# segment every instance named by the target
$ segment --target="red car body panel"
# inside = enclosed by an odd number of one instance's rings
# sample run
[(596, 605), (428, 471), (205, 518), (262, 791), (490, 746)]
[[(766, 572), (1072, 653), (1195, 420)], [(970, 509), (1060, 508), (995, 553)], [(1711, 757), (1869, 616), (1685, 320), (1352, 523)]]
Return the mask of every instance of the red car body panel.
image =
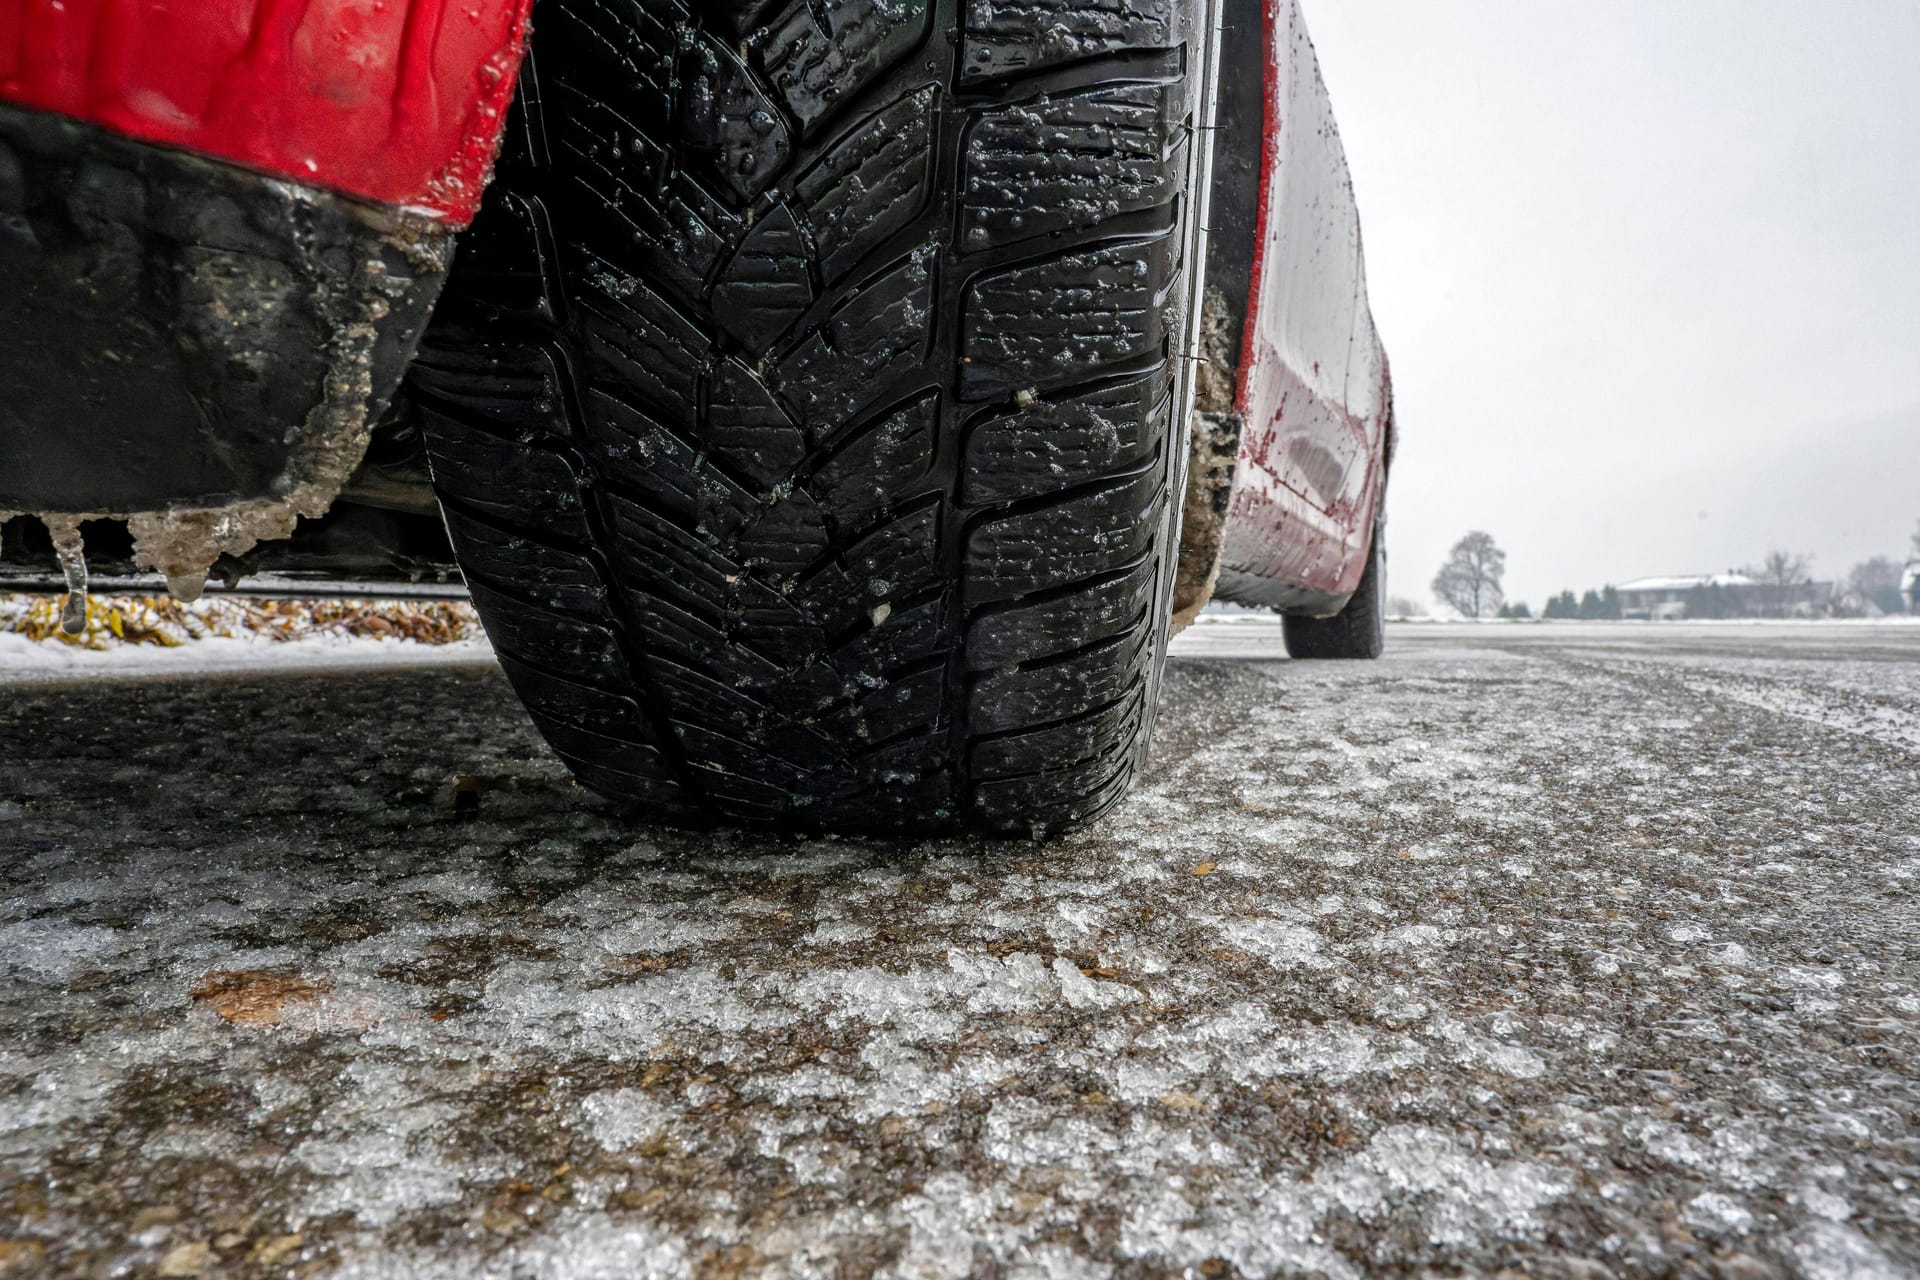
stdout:
[(1260, 204), (1253, 279), (1244, 322), (1235, 406), (1243, 421), (1236, 477), (1223, 548), (1219, 595), (1240, 603), (1291, 606), (1306, 598), (1341, 603), (1359, 586), (1381, 498), (1390, 439), (1391, 395), (1387, 361), (1369, 310), (1358, 211), (1330, 102), (1297, 0), (1270, 0), (1267, 9), (1269, 51)]
[(463, 227), (476, 212), (513, 92), (531, 0), (100, 0), (0, 0), (0, 100), (93, 123), (136, 139), (176, 147), (371, 201), (419, 210)]

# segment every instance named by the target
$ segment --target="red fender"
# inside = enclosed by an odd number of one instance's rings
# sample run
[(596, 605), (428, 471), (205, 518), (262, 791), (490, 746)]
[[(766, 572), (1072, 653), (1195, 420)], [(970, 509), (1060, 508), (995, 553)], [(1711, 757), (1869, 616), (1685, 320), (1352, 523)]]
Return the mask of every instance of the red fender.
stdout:
[(84, 120), (136, 139), (177, 147), (363, 199), (420, 210), (458, 227), (472, 220), (500, 139), (524, 46), (529, 0), (186, 0), (0, 0), (0, 100)]
[(1363, 574), (1383, 487), (1391, 420), (1391, 392), (1387, 360), (1369, 310), (1358, 209), (1330, 102), (1297, 0), (1270, 0), (1266, 7), (1268, 59), (1257, 243), (1236, 388), (1236, 409), (1243, 419), (1241, 444), (1222, 557), (1218, 594), (1225, 599), (1314, 611), (1341, 605), (1355, 591)]

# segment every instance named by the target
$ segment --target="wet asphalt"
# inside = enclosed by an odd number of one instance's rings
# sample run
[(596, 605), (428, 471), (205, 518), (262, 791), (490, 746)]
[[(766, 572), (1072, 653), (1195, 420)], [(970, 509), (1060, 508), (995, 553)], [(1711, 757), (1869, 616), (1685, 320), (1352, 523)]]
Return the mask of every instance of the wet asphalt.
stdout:
[(0, 686), (0, 1274), (77, 1276), (704, 1277), (1612, 1276), (1912, 1276), (1920, 1271), (1920, 627), (1395, 627), (1381, 664), (1286, 664), (1271, 624), (1234, 621), (1189, 632), (1169, 670), (1152, 769), (1123, 809), (1096, 829), (1048, 844), (809, 842), (646, 829), (595, 808), (547, 755), (498, 674), (486, 666)]

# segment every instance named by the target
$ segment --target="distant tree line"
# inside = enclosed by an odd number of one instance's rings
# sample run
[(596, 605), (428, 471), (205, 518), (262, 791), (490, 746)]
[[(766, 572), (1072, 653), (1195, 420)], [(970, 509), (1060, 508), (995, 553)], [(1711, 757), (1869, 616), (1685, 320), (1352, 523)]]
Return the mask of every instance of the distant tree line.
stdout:
[(1920, 525), (1912, 535), (1906, 564), (1884, 555), (1874, 556), (1855, 565), (1850, 572), (1837, 604), (1842, 611), (1852, 613), (1878, 612), (1884, 614), (1907, 612), (1920, 613)]
[[(1690, 620), (1804, 617), (1855, 617), (1920, 611), (1920, 592), (1910, 595), (1920, 584), (1907, 577), (1903, 565), (1883, 555), (1856, 564), (1843, 582), (1817, 582), (1812, 578), (1813, 557), (1774, 549), (1759, 563), (1730, 574), (1693, 584), (1681, 598), (1681, 616)], [(1616, 588), (1608, 586), (1598, 591), (1590, 590), (1578, 597), (1568, 589), (1548, 601), (1540, 616), (1549, 619), (1609, 620), (1623, 617), (1622, 601)], [(1915, 533), (1912, 564), (1920, 564), (1920, 532)]]
[(1882, 613), (1896, 613), (1904, 611), (1910, 607), (1901, 592), (1902, 566), (1887, 556), (1875, 556), (1854, 566), (1849, 575), (1847, 588), (1860, 605), (1870, 605)]
[[(1812, 577), (1812, 556), (1773, 549), (1761, 562), (1734, 573), (1703, 579), (1687, 589), (1679, 601), (1681, 617), (1712, 620), (1755, 617), (1860, 616), (1920, 611), (1920, 528), (1916, 528), (1906, 564), (1887, 556), (1874, 556), (1855, 565), (1843, 582), (1815, 583)], [(1535, 615), (1525, 602), (1506, 600), (1503, 584), (1507, 555), (1487, 532), (1473, 530), (1456, 543), (1430, 585), (1438, 600), (1465, 618), (1531, 619)], [(1548, 599), (1539, 616), (1551, 620), (1615, 620), (1623, 618), (1625, 601), (1614, 585), (1577, 594), (1569, 588)], [(1672, 593), (1649, 604), (1644, 592), (1635, 606), (1635, 616), (1674, 616)], [(1398, 598), (1391, 603), (1394, 616), (1415, 616), (1417, 604)]]
[(1542, 611), (1541, 617), (1549, 619), (1588, 620), (1619, 620), (1622, 616), (1622, 606), (1616, 586), (1608, 585), (1598, 591), (1590, 589), (1577, 599), (1573, 590), (1568, 589), (1549, 599)]

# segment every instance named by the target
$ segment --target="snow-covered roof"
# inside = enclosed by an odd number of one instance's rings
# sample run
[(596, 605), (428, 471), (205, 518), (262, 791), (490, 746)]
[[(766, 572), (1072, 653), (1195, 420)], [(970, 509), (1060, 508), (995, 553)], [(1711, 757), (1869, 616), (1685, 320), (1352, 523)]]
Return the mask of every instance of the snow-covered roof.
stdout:
[(1731, 572), (1717, 574), (1646, 577), (1621, 584), (1617, 589), (1622, 592), (1637, 591), (1682, 591), (1700, 587), (1719, 586), (1724, 588), (1756, 585), (1756, 581), (1747, 575)]

